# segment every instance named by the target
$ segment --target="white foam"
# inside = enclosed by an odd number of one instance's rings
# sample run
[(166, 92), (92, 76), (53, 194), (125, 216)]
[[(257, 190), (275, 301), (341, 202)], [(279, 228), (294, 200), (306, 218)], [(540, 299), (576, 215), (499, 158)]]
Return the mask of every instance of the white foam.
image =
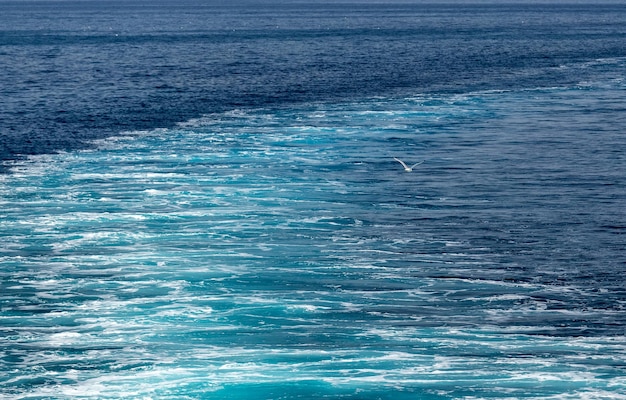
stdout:
[(83, 335), (77, 332), (61, 332), (59, 333), (55, 333), (50, 335), (48, 341), (49, 344), (55, 346), (62, 346), (74, 343), (82, 339)]
[(317, 313), (332, 309), (330, 307), (326, 307), (317, 305), (307, 304), (294, 304), (287, 306), (288, 310), (297, 311), (304, 311), (310, 313)]

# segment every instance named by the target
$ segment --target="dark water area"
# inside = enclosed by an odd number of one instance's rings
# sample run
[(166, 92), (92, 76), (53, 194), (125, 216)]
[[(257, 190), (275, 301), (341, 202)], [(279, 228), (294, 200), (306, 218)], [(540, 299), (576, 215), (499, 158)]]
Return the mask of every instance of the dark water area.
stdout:
[(500, 4), (436, 4), (416, 2), (321, 2), (239, 1), (229, 2), (185, 1), (181, 2), (107, 1), (42, 1), (24, 2), (0, 0), (0, 159), (8, 160), (25, 155), (87, 147), (90, 140), (129, 131), (167, 127), (207, 113), (241, 108), (382, 96), (402, 96), (429, 93), (451, 93), (562, 85), (586, 79), (559, 66), (626, 54), (626, 5), (617, 4), (596, 5)]

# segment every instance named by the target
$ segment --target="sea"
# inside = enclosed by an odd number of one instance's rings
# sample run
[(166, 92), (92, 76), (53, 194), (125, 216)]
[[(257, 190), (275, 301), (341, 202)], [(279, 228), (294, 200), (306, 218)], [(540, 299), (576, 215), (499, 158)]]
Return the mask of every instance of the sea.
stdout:
[(424, 399), (626, 399), (626, 3), (622, 1), (372, 0), (0, 0), (0, 399), (290, 399), (417, 400)]

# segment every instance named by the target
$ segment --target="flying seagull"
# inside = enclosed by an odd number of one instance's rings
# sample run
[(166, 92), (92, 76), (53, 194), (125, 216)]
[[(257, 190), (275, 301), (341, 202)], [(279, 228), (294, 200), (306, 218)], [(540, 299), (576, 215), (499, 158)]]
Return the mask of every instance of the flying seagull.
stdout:
[(401, 160), (395, 157), (392, 157), (403, 166), (405, 171), (407, 172), (411, 172), (413, 169), (415, 167), (423, 163), (425, 160), (422, 161), (415, 164), (411, 166), (410, 167)]

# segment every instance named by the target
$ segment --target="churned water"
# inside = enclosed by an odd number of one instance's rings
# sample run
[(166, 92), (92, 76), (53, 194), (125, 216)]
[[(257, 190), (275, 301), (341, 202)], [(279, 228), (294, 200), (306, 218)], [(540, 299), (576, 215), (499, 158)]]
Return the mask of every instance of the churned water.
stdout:
[[(295, 3), (178, 6), (137, 3), (128, 9), (69, 2), (34, 2), (42, 11), (31, 14), (20, 3), (2, 1), (4, 10), (63, 24), (50, 16), (65, 14), (76, 29), (53, 34), (34, 26), (4, 31), (2, 55), (58, 50), (56, 61), (85, 72), (88, 66), (70, 64), (68, 57), (88, 58), (105, 71), (91, 93), (77, 76), (66, 93), (25, 66), (9, 61), (24, 86), (4, 87), (16, 95), (3, 100), (4, 173), (0, 179), (0, 399), (285, 399), (308, 398), (383, 399), (626, 399), (626, 207), (626, 96), (624, 38), (624, 6), (450, 5), (348, 3), (307, 5)], [(152, 97), (153, 76), (126, 75), (117, 68), (146, 69), (155, 60), (130, 62), (127, 55), (96, 62), (105, 46), (161, 55), (172, 66), (161, 78), (180, 87)], [(205, 66), (185, 69), (200, 51), (181, 62), (184, 51), (212, 41), (246, 47), (250, 53), (205, 55), (226, 72), (211, 83)], [(193, 24), (193, 32), (163, 34), (160, 28), (176, 20)], [(393, 157), (421, 165), (407, 173)], [(298, 89), (283, 79), (301, 69)], [(95, 24), (94, 32), (78, 33), (78, 22)], [(110, 35), (104, 29), (123, 22), (129, 28)], [(220, 27), (199, 31), (202, 20)], [(67, 121), (57, 120), (63, 102)], [(347, 52), (318, 58), (341, 47)], [(144, 108), (128, 105), (154, 100)], [(536, 29), (523, 29), (522, 20)]]

